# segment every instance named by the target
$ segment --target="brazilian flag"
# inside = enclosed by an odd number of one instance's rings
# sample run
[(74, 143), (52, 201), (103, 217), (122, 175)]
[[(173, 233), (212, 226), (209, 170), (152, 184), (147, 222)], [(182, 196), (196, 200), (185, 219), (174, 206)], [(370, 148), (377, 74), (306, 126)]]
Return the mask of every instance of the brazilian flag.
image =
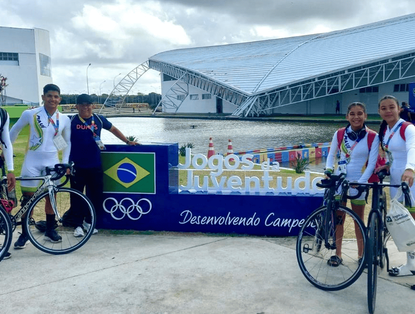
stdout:
[(132, 153), (120, 152), (101, 152), (103, 170), (104, 172), (104, 192), (132, 193), (149, 194), (155, 194), (156, 190), (155, 177), (155, 153), (144, 153), (136, 152)]

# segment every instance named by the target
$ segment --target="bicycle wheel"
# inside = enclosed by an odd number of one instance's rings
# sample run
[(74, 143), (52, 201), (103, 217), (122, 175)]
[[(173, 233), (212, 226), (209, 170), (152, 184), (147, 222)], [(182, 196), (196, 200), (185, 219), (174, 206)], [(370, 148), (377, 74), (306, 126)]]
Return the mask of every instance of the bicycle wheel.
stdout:
[[(56, 217), (55, 229), (62, 239), (59, 243), (53, 243), (44, 238), (45, 226), (44, 222), (42, 229), (39, 221), (46, 221), (45, 206), (49, 201), (49, 196), (48, 192), (44, 192), (35, 199), (28, 210), (24, 223), (26, 224), (29, 238), (33, 245), (44, 252), (52, 254), (64, 254), (69, 253), (80, 248), (88, 241), (92, 234), (96, 221), (95, 211), (91, 202), (85, 195), (74, 189), (68, 188), (57, 188), (55, 191), (55, 201), (57, 214)], [(91, 216), (91, 227), (85, 233), (83, 237), (74, 237), (74, 226), (64, 225), (62, 218), (65, 212), (70, 209), (71, 201), (78, 204), (82, 204), (86, 215)]]
[[(322, 206), (313, 212), (306, 220), (300, 230), (297, 240), (296, 249), (297, 261), (302, 272), (308, 281), (320, 289), (333, 291), (342, 289), (347, 287), (357, 280), (363, 270), (363, 263), (359, 263), (358, 249), (360, 248), (364, 257), (364, 248), (366, 241), (365, 227), (360, 218), (352, 211), (345, 207), (341, 206), (334, 212), (328, 211), (326, 206)], [(331, 266), (327, 263), (331, 256), (336, 255), (336, 247), (341, 246), (342, 263), (337, 267)], [(328, 226), (328, 231), (324, 222), (327, 212), (331, 213), (330, 214)], [(343, 235), (341, 238), (341, 227), (343, 227)], [(328, 243), (325, 242), (326, 236), (327, 232)], [(357, 240), (357, 234), (361, 240)]]
[(375, 309), (376, 302), (377, 282), (378, 269), (380, 258), (380, 238), (379, 221), (379, 217), (375, 214), (370, 217), (368, 228), (367, 241), (367, 253), (366, 251), (368, 268), (367, 275), (367, 296), (369, 313), (374, 313)]
[(5, 255), (9, 250), (12, 239), (12, 227), (11, 223), (10, 218), (7, 212), (0, 206), (0, 262), (4, 257)]

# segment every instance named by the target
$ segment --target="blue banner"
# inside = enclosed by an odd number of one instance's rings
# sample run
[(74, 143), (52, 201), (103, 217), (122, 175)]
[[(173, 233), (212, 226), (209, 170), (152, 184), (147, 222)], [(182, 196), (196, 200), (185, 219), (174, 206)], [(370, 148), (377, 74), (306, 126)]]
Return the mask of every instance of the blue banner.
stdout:
[[(288, 178), (284, 187), (269, 163), (264, 162), (263, 170), (260, 175), (242, 179), (234, 174), (228, 178), (224, 176), (220, 177), (224, 170), (234, 168), (237, 163), (249, 170), (251, 166), (251, 156), (245, 156), (240, 159), (236, 156), (213, 156), (208, 160), (203, 154), (187, 154), (185, 165), (178, 165), (178, 144), (132, 146), (120, 145), (107, 145), (107, 149), (102, 155), (104, 169), (104, 194), (103, 209), (98, 211), (97, 228), (112, 229), (169, 231), (260, 235), (265, 236), (296, 236), (300, 228), (309, 214), (323, 203), (322, 191), (315, 188), (316, 179), (312, 180), (308, 174), (295, 180)], [(186, 186), (179, 185), (179, 169), (188, 174)], [(205, 175), (194, 173), (195, 168), (199, 168)], [(277, 187), (271, 187), (271, 180), (276, 181)]]

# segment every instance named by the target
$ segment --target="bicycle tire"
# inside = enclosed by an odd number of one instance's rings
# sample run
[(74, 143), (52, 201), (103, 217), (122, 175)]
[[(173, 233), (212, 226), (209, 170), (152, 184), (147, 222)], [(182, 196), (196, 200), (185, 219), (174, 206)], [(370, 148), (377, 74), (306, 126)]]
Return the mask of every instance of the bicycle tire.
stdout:
[(366, 252), (368, 268), (367, 275), (367, 293), (368, 309), (370, 314), (374, 313), (376, 304), (377, 282), (378, 268), (380, 260), (380, 241), (379, 237), (380, 233), (379, 226), (379, 217), (375, 214), (370, 216), (367, 232), (367, 254)]
[[(42, 221), (46, 221), (45, 204), (50, 195), (47, 191), (39, 195), (33, 202), (29, 208), (24, 223), (26, 224), (29, 239), (35, 247), (44, 252), (51, 254), (64, 254), (72, 252), (83, 246), (89, 239), (94, 231), (96, 220), (96, 214), (92, 203), (85, 195), (74, 189), (61, 187), (55, 189), (56, 209), (59, 215), (56, 218), (55, 229), (62, 238), (62, 241), (55, 243), (48, 241), (44, 236), (44, 232), (40, 231), (36, 226), (36, 222)], [(87, 214), (91, 216), (91, 226), (87, 231), (86, 229), (83, 237), (74, 237), (74, 226), (68, 226), (63, 224), (62, 218), (64, 214), (70, 207), (71, 200), (78, 198), (77, 202), (83, 202)]]
[(0, 206), (0, 262), (4, 257), (7, 252), (8, 252), (12, 241), (12, 237), (13, 233), (12, 228), (11, 221), (8, 213)]
[[(343, 213), (345, 218), (343, 222), (344, 230), (344, 235), (342, 238), (342, 254), (343, 262), (337, 267), (331, 267), (327, 262), (329, 258), (335, 254), (335, 249), (331, 247), (326, 246), (324, 234), (321, 227), (327, 210), (327, 206), (322, 206), (313, 212), (305, 221), (300, 230), (297, 238), (296, 251), (297, 261), (301, 271), (308, 281), (315, 286), (323, 290), (330, 291), (334, 291), (343, 289), (349, 286), (357, 280), (361, 274), (364, 268), (364, 263), (359, 263), (357, 254), (358, 246), (358, 242), (355, 235), (355, 224), (363, 237), (360, 244), (364, 249), (366, 242), (366, 234), (364, 224), (360, 218), (350, 209), (343, 206), (339, 206), (336, 216)], [(330, 235), (332, 243), (335, 238), (335, 231), (338, 225), (337, 223), (330, 223)], [(363, 261), (365, 252), (363, 248)]]

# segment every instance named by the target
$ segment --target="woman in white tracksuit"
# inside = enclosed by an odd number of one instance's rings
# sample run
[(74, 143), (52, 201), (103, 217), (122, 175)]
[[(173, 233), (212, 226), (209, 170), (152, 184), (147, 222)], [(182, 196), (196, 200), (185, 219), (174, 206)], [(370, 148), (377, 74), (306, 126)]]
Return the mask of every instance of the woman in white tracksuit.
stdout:
[[(387, 165), (376, 170), (378, 171), (385, 167), (389, 167), (391, 184), (399, 184), (406, 181), (410, 187), (412, 195), (415, 195), (414, 175), (415, 165), (415, 126), (411, 124), (407, 126), (404, 131), (405, 140), (401, 134), (400, 128), (402, 128), (405, 121), (399, 117), (399, 102), (394, 96), (384, 96), (379, 103), (379, 113), (383, 120), (380, 128), (379, 135), (383, 150), (386, 152), (387, 161)], [(407, 252), (407, 264), (392, 268), (389, 273), (392, 276), (404, 276), (415, 275), (415, 252)], [(396, 194), (398, 188), (390, 188), (390, 197), (393, 198)], [(408, 208), (415, 219), (415, 208)]]
[[(348, 108), (346, 118), (350, 124), (344, 129), (340, 129), (335, 132), (332, 140), (329, 154), (326, 163), (326, 171), (333, 172), (335, 159), (338, 151), (340, 152), (340, 157), (336, 171), (336, 175), (341, 172), (346, 173), (346, 179), (351, 182), (354, 181), (361, 183), (367, 183), (375, 168), (379, 149), (379, 139), (376, 132), (366, 127), (365, 123), (367, 116), (365, 105), (359, 102), (353, 102)], [(336, 267), (342, 264), (341, 245), (343, 234), (343, 226), (339, 225), (336, 229), (336, 234), (338, 241), (336, 241), (336, 255), (331, 256), (327, 263), (331, 266)], [(352, 209), (363, 221), (364, 215), (365, 203), (365, 192), (357, 199), (351, 200)], [(358, 228), (356, 228), (356, 234), (358, 249), (358, 262), (362, 262), (364, 248), (362, 240), (363, 237)], [(348, 195), (356, 195), (356, 189), (351, 188)]]

